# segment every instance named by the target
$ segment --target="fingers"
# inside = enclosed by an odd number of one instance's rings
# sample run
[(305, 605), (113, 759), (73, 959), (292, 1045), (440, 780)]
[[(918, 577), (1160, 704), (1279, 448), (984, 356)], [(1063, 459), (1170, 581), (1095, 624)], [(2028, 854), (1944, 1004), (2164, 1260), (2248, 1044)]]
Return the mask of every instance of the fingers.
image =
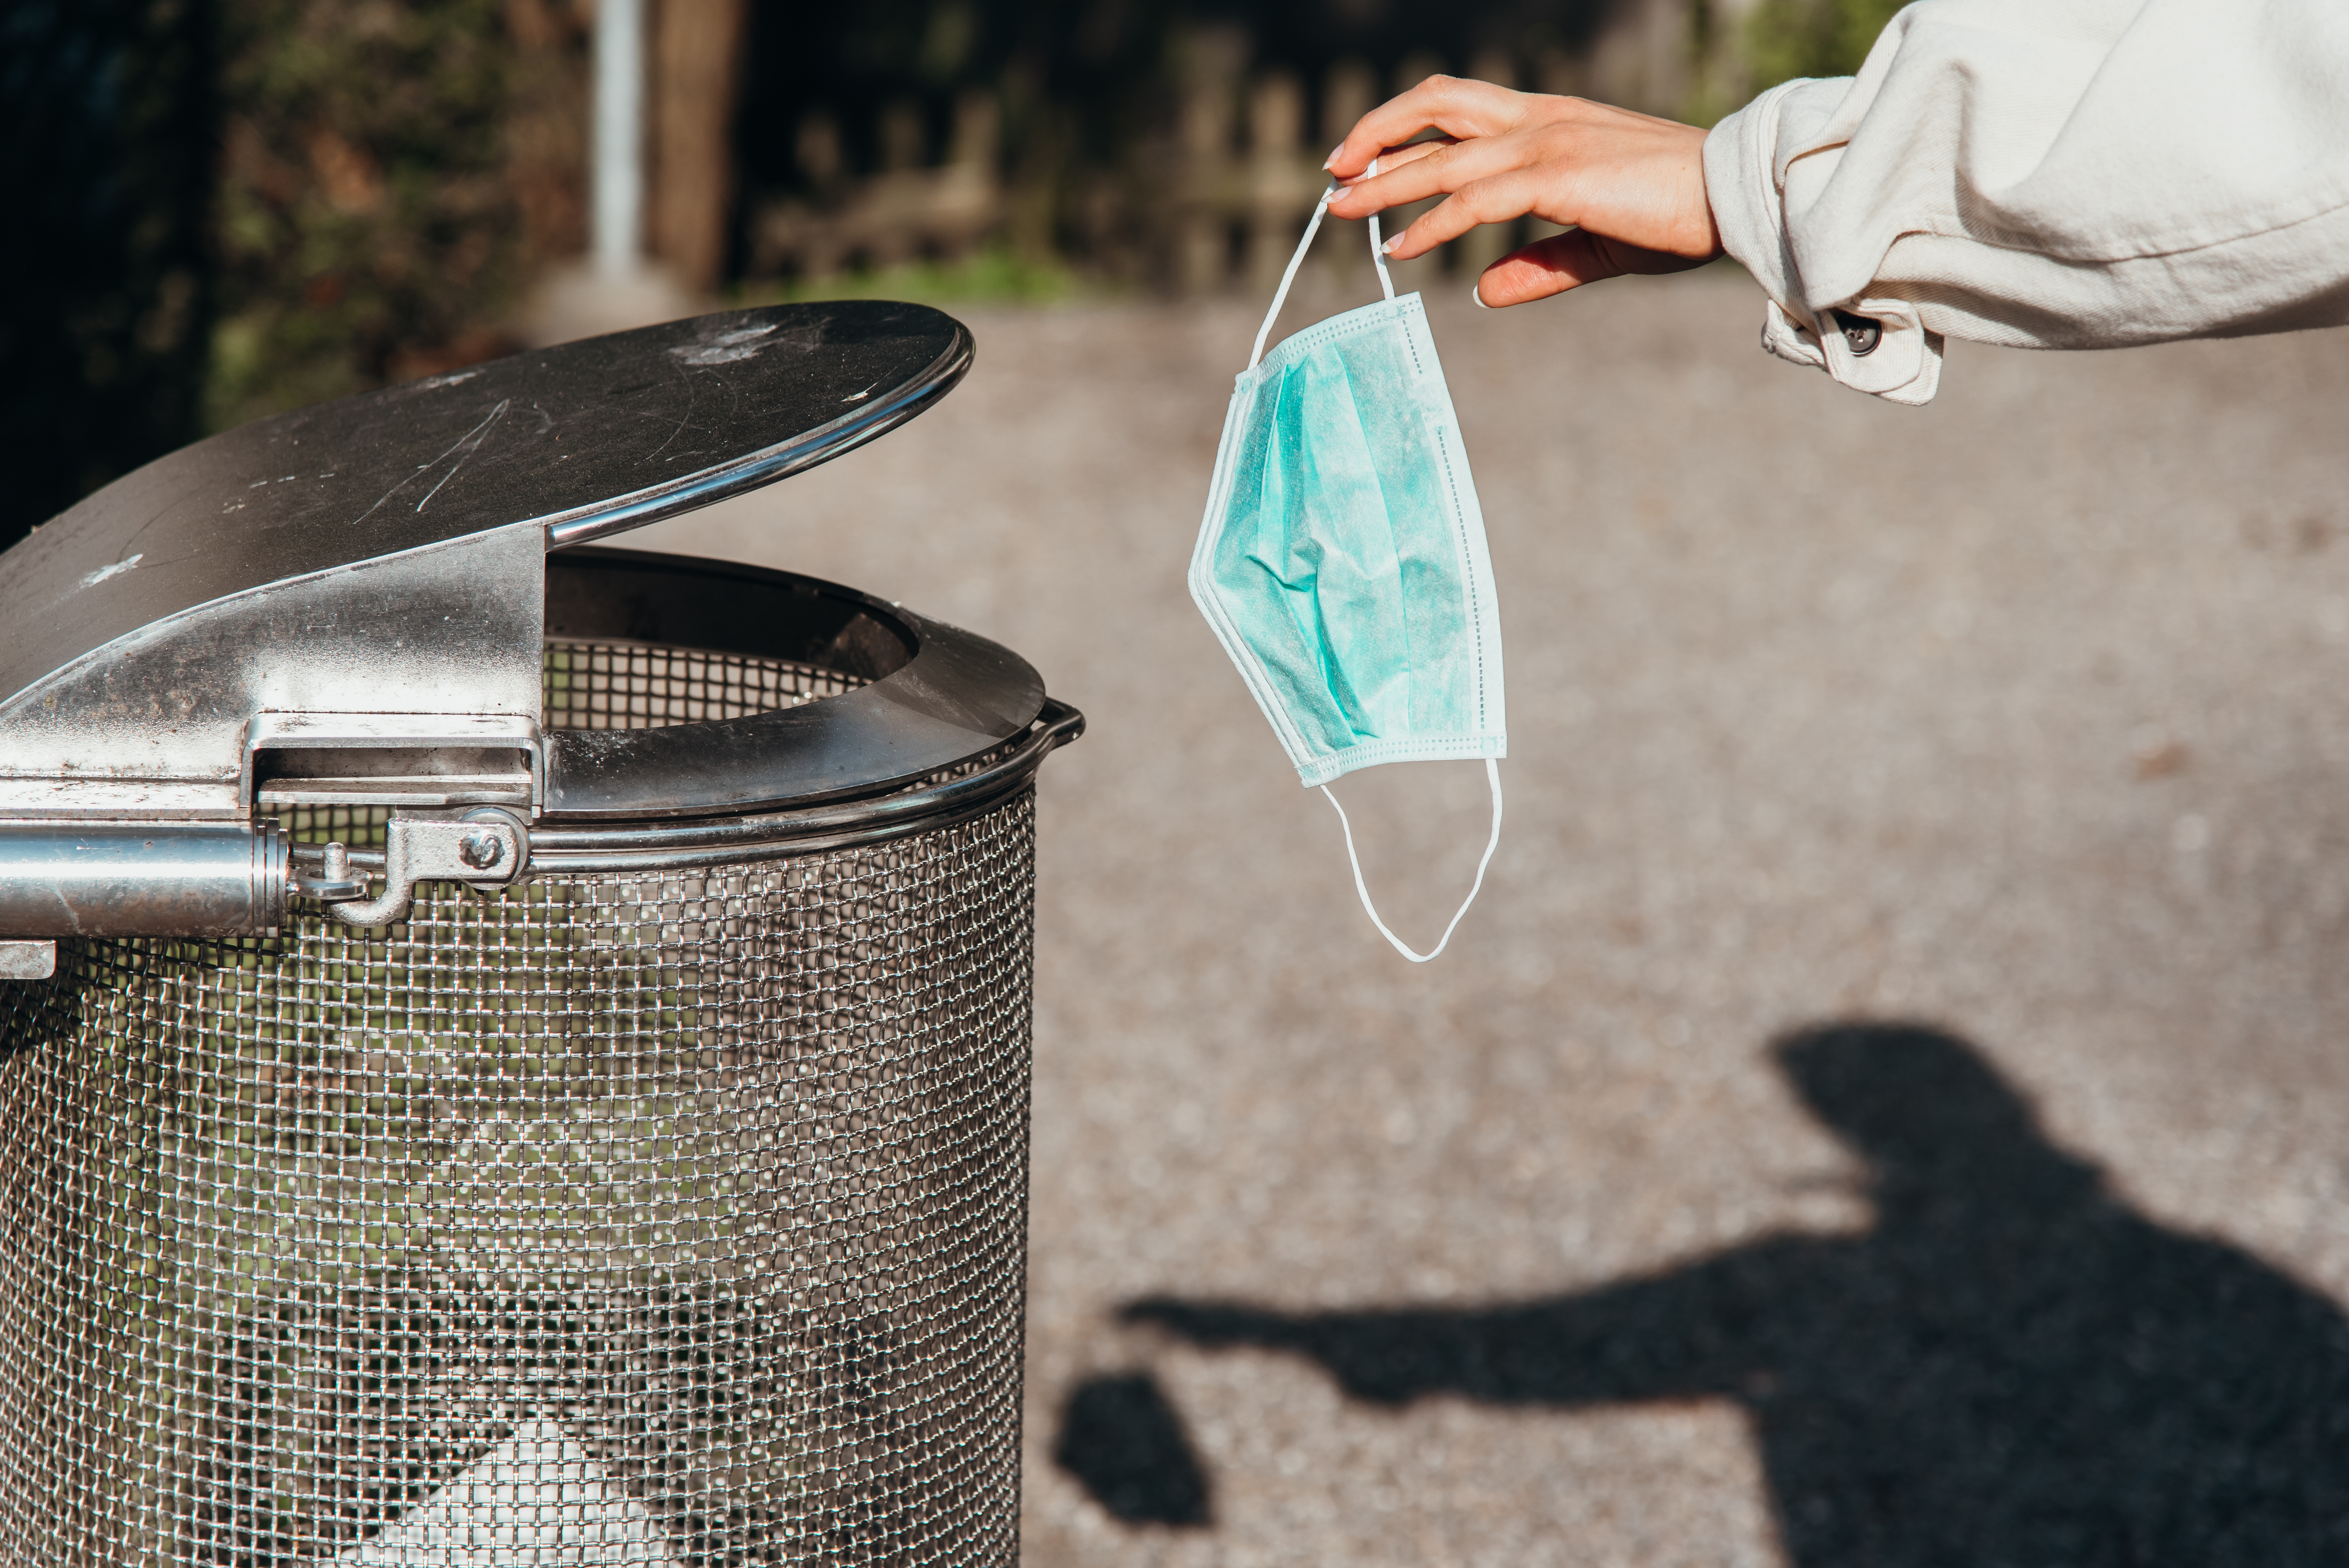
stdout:
[(1594, 236), (1577, 229), (1543, 240), (1508, 254), (1486, 268), (1475, 285), (1479, 301), (1493, 307), (1526, 303), (1620, 274), (1623, 271), (1601, 250)]
[[(1376, 187), (1378, 182), (1405, 166), (1421, 162), (1451, 144), (1445, 140), (1428, 140), (1383, 150), (1373, 160), (1379, 174), (1358, 176), (1354, 184), (1345, 187), (1330, 201), (1333, 215), (1356, 220), (1397, 203), (1395, 200), (1387, 200)], [(1344, 211), (1338, 211), (1343, 203), (1352, 203)]]
[(1382, 153), (1377, 160), (1378, 173), (1359, 178), (1330, 203), (1332, 217), (1356, 219), (1440, 193), (1455, 191), (1472, 181), (1504, 171), (1525, 160), (1527, 150), (1521, 137), (1506, 136), (1465, 141), (1438, 140), (1414, 143)]
[(1633, 247), (1578, 229), (1542, 240), (1503, 257), (1485, 269), (1475, 286), (1478, 299), (1488, 306), (1499, 307), (1545, 298), (1591, 283), (1626, 274), (1651, 275), (1684, 270), (1703, 264), (1704, 260)]
[[(1480, 225), (1508, 222), (1535, 211), (1544, 193), (1541, 181), (1535, 172), (1519, 168), (1505, 170), (1489, 178), (1476, 179), (1457, 188), (1451, 196), (1392, 237), (1385, 249), (1397, 261), (1411, 261)], [(1345, 218), (1353, 214), (1338, 211), (1334, 201), (1330, 206), (1334, 215)], [(1419, 199), (1415, 194), (1396, 197), (1398, 202)]]
[[(1536, 298), (1617, 273), (1675, 270), (1717, 254), (1720, 245), (1702, 178), (1702, 129), (1567, 98), (1521, 94), (1485, 83), (1435, 76), (1362, 118), (1330, 160), (1330, 171), (1346, 186), (1328, 202), (1331, 217), (1350, 220), (1444, 196), (1388, 243), (1389, 255), (1411, 261), (1482, 224), (1507, 222), (1528, 214), (1573, 227), (1579, 235), (1529, 248), (1510, 260), (1524, 264), (1496, 278), (1483, 296), (1490, 304)], [(1438, 139), (1412, 141), (1433, 129)]]
[(1325, 165), (1340, 180), (1355, 178), (1387, 149), (1399, 149), (1427, 129), (1436, 129), (1452, 138), (1466, 139), (1499, 135), (1518, 122), (1526, 96), (1487, 83), (1435, 75), (1361, 118)]

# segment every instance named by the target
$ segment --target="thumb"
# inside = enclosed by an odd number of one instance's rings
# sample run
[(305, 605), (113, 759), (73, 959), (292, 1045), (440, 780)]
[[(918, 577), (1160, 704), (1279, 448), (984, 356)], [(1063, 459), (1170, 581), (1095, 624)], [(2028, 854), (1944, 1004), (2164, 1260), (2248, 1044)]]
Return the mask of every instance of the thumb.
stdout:
[(1480, 277), (1476, 291), (1482, 304), (1496, 307), (1530, 302), (1589, 284), (1625, 274), (1658, 274), (1701, 266), (1707, 258), (1692, 258), (1632, 246), (1575, 228), (1522, 248), (1492, 263)]

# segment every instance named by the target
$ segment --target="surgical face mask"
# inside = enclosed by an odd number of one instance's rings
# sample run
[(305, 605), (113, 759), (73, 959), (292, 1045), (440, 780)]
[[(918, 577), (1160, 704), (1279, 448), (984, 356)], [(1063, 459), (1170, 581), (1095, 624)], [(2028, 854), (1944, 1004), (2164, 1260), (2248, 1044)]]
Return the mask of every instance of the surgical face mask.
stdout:
[[(1335, 188), (1318, 203), (1232, 394), (1189, 582), (1193, 594), (1309, 788), (1320, 786), (1339, 812), (1362, 904), (1380, 931), (1403, 956), (1421, 963), (1440, 954), (1475, 896), (1497, 843), (1503, 808), (1495, 760), (1506, 755), (1501, 646), (1496, 601), (1480, 511), (1450, 399), (1418, 294), (1395, 297), (1372, 217), (1368, 232), (1384, 299), (1301, 330), (1265, 354), (1265, 344)], [(1382, 762), (1484, 758), (1493, 803), (1491, 833), (1470, 892), (1432, 952), (1413, 953), (1381, 920), (1366, 889), (1343, 810), (1327, 786), (1347, 772)]]

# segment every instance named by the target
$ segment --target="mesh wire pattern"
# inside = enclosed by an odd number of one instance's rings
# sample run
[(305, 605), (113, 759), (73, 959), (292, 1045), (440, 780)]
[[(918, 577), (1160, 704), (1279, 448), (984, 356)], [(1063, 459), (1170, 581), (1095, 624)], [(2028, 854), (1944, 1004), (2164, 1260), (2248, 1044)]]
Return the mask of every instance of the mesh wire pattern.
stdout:
[(548, 639), (543, 672), (543, 726), (547, 728), (637, 728), (746, 717), (841, 695), (864, 684), (861, 678), (815, 665), (660, 645)]
[[(492, 894), (428, 883), (405, 923), (368, 933), (306, 915), (268, 941), (78, 940), (61, 944), (55, 979), (0, 988), (0, 1560), (73, 1567), (265, 1568), (303, 1563), (491, 1568), (993, 1564), (1016, 1563), (1033, 874), (1033, 795), (1025, 789), (983, 814), (879, 843), (712, 869), (535, 880)], [(661, 722), (662, 704), (735, 702), (711, 690), (631, 691), (614, 722)], [(791, 688), (781, 676), (732, 685), (768, 703)]]

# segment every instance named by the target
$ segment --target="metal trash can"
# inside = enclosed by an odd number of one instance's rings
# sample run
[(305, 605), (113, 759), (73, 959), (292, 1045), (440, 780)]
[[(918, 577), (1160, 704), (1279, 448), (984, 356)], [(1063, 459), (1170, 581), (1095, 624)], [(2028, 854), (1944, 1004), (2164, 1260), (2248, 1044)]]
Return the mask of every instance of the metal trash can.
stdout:
[(916, 306), (857, 304), (738, 312), (565, 346), (243, 427), (119, 480), (0, 558), (0, 1562), (49, 1565), (979, 1564), (1017, 1561), (1035, 768), (1082, 724), (1007, 649), (848, 590), (790, 574), (582, 544), (802, 469), (888, 429), (951, 387), (971, 357), (959, 325)]

